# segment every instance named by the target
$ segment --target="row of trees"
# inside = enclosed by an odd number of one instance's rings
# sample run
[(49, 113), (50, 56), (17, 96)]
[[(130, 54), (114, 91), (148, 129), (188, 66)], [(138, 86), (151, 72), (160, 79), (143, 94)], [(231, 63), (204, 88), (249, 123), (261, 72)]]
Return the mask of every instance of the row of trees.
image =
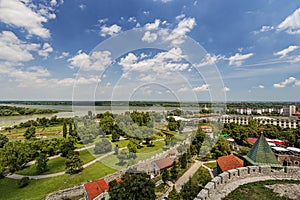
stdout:
[(22, 107), (10, 106), (0, 106), (0, 116), (9, 116), (26, 115), (41, 114), (56, 113), (59, 111), (52, 109), (47, 109), (29, 108)]

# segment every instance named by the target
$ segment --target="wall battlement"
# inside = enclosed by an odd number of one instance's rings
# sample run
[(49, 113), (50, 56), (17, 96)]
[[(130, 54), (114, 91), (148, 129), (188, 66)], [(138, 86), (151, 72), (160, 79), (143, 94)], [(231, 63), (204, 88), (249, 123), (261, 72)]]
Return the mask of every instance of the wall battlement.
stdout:
[(219, 175), (214, 178), (208, 183), (205, 186), (199, 193), (195, 200), (213, 200), (222, 199), (241, 185), (253, 182), (268, 180), (300, 180), (300, 167), (284, 167), (280, 170), (273, 169), (268, 166), (249, 166), (230, 170)]

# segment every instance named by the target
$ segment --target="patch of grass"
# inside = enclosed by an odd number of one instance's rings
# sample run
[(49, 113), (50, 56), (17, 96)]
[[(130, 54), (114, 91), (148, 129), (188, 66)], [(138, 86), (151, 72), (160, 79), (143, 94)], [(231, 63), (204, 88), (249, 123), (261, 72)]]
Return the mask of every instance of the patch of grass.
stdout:
[(273, 181), (268, 181), (256, 182), (247, 184), (240, 186), (226, 197), (225, 200), (234, 200), (238, 199), (249, 200), (287, 200), (290, 198), (284, 197), (280, 197), (279, 194), (273, 192), (272, 189), (266, 188), (265, 185), (279, 184), (290, 183), (295, 183), (300, 184), (300, 181), (284, 181), (280, 180), (276, 181), (277, 180)]
[(198, 185), (201, 185), (203, 187), (212, 179), (210, 175), (210, 174), (206, 168), (202, 167), (200, 167), (196, 172), (192, 178), (192, 183), (194, 183)]
[[(66, 170), (65, 161), (66, 159), (62, 157), (58, 157), (47, 161), (48, 169), (46, 172), (42, 173), (42, 175), (46, 174), (50, 174), (60, 172), (62, 172)], [(39, 175), (36, 170), (36, 164), (32, 165), (16, 172), (18, 174), (24, 175), (28, 175), (32, 176), (35, 175)], [(88, 150), (84, 150), (79, 152), (80, 157), (84, 164), (85, 164), (95, 159), (95, 158)]]
[(114, 145), (118, 145), (119, 148), (122, 148), (127, 146), (129, 142), (129, 140), (119, 140), (121, 141), (113, 142)]
[(211, 163), (205, 163), (204, 165), (210, 168), (211, 169), (217, 168), (217, 163), (215, 162)]
[(1, 193), (0, 199), (13, 200), (25, 199), (28, 200), (38, 200), (43, 199), (50, 193), (58, 190), (67, 188), (76, 185), (78, 185), (91, 180), (95, 180), (115, 172), (115, 170), (110, 168), (106, 166), (98, 162), (88, 167), (78, 174), (70, 175), (65, 175), (51, 178), (36, 180), (30, 180), (29, 185), (23, 188), (18, 188), (17, 184), (18, 180), (8, 179), (9, 178), (0, 179), (0, 195)]

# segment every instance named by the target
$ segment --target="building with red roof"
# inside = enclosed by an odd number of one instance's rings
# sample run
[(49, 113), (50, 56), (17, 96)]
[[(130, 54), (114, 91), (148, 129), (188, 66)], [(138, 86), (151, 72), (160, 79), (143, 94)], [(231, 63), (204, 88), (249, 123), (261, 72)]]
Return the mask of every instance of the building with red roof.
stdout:
[(99, 179), (101, 180), (98, 180), (84, 184), (84, 199), (87, 200), (107, 200), (109, 199), (109, 195), (108, 193), (109, 187), (107, 183), (104, 179)]
[(217, 163), (219, 171), (223, 172), (227, 171), (231, 169), (234, 169), (245, 166), (244, 165), (244, 161), (236, 156), (232, 155), (228, 155), (220, 157), (217, 159)]
[(157, 160), (153, 161), (152, 164), (152, 168), (154, 172), (154, 173), (159, 174), (161, 171), (170, 167), (173, 165), (174, 159), (173, 159), (169, 157), (167, 157)]

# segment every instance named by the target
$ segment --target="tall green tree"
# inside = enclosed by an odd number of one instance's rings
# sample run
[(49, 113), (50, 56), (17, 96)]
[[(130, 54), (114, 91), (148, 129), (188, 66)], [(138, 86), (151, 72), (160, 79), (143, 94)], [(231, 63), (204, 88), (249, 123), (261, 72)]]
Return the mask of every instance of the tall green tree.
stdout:
[(48, 159), (46, 155), (44, 153), (40, 153), (39, 157), (36, 160), (36, 169), (39, 174), (40, 174), (48, 170), (47, 167), (47, 163)]
[(109, 183), (109, 194), (111, 199), (114, 200), (126, 199), (135, 200), (155, 200), (155, 183), (151, 180), (150, 176), (143, 172), (137, 173), (130, 173), (126, 172), (122, 177), (122, 182), (117, 184), (115, 180)]
[(170, 192), (168, 196), (168, 200), (180, 200), (180, 196), (175, 187), (174, 185), (173, 188)]
[(29, 126), (31, 127), (27, 128), (24, 134), (25, 139), (29, 140), (30, 139), (34, 137), (35, 137), (36, 129), (34, 126)]
[(166, 168), (164, 171), (163, 169), (162, 176), (162, 180), (165, 184), (169, 179), (170, 181), (170, 174), (168, 170)]
[(108, 139), (104, 138), (101, 141), (96, 143), (95, 145), (94, 152), (95, 154), (99, 154), (108, 152), (112, 151), (112, 145), (110, 141)]
[(0, 134), (0, 148), (1, 148), (9, 141), (8, 137), (2, 134)]
[(177, 178), (178, 174), (177, 164), (176, 161), (173, 161), (173, 165), (170, 171), (171, 175), (171, 178), (174, 180)]
[(63, 127), (63, 137), (66, 138), (67, 136), (67, 124), (64, 120)]
[(80, 172), (82, 170), (83, 162), (80, 158), (79, 153), (74, 151), (73, 153), (69, 153), (65, 162), (66, 166), (66, 169), (68, 169), (68, 172), (72, 174)]
[(187, 154), (185, 153), (181, 155), (183, 156), (180, 157), (180, 165), (182, 169), (186, 168), (187, 164), (187, 160), (188, 162), (187, 158)]

